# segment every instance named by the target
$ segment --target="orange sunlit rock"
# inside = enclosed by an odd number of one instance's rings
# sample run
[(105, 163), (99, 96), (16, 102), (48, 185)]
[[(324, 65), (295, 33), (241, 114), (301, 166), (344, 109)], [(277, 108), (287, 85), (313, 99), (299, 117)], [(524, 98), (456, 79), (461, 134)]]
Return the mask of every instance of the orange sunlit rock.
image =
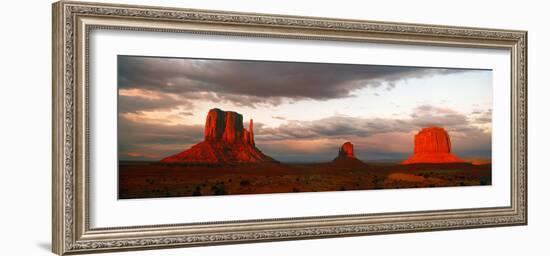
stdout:
[(474, 165), (484, 165), (491, 164), (491, 159), (485, 159), (479, 158), (481, 159), (467, 159), (467, 161)]
[(401, 163), (402, 164), (433, 163), (459, 163), (466, 162), (451, 153), (451, 141), (447, 132), (442, 127), (430, 127), (428, 128), (423, 128), (420, 132), (415, 135), (414, 142), (414, 154), (406, 160)]
[(239, 163), (249, 163), (276, 162), (274, 159), (262, 153), (255, 145), (253, 130), (253, 121), (250, 120), (249, 130), (243, 128), (243, 116), (237, 112), (225, 111), (216, 108), (210, 110), (207, 115), (204, 133), (204, 141), (203, 141), (180, 153), (162, 159), (161, 162), (168, 163), (195, 163), (216, 164)]
[(341, 147), (339, 152), (339, 156), (355, 157), (354, 152), (353, 144), (350, 142), (345, 142)]
[(346, 166), (350, 167), (355, 166), (362, 166), (366, 164), (362, 162), (362, 161), (356, 158), (354, 154), (354, 147), (352, 143), (350, 142), (345, 142), (339, 149), (338, 156), (331, 162), (334, 164), (342, 166)]

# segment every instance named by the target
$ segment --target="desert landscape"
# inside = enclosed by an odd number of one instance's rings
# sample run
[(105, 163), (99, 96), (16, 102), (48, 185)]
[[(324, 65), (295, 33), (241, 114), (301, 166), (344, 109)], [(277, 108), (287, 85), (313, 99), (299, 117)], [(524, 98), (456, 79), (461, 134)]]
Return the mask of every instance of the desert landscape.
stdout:
[(488, 69), (469, 69), (453, 67), (436, 67), (240, 59), (221, 59), (182, 57), (117, 55), (117, 109), (118, 199), (239, 195), (392, 189), (404, 189), (492, 185), (492, 149), (493, 70)]
[(339, 149), (335, 151), (335, 158), (331, 161), (315, 163), (301, 163), (281, 162), (263, 153), (255, 144), (253, 121), (250, 120), (248, 129), (243, 127), (243, 116), (237, 112), (225, 111), (215, 108), (208, 112), (204, 129), (204, 140), (175, 155), (168, 156), (159, 161), (119, 161), (119, 195), (120, 199), (251, 194), (335, 191), (380, 189), (395, 189), (435, 187), (491, 185), (491, 162), (473, 162), (464, 160), (451, 153), (451, 139), (443, 127), (427, 127), (420, 130), (414, 137), (414, 152), (409, 157), (400, 162), (391, 163), (363, 162), (355, 156), (353, 142), (344, 142)]

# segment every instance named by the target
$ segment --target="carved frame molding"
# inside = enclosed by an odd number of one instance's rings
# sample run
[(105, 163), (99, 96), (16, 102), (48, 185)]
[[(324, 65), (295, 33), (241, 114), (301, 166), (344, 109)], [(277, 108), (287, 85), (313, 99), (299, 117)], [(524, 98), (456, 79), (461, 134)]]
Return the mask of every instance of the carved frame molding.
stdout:
[[(53, 244), (53, 251), (59, 254), (121, 250), (205, 245), (345, 236), (487, 227), (527, 224), (527, 31), (519, 31), (366, 21), (244, 13), (138, 6), (116, 5), (63, 1), (53, 4), (53, 148)], [(258, 37), (298, 38), (312, 40), (332, 40), (359, 41), (448, 46), (509, 49), (512, 54), (512, 124), (512, 172), (511, 207), (503, 207), (434, 211), (348, 215), (336, 216), (315, 216), (298, 218), (200, 223), (101, 229), (90, 229), (88, 222), (87, 166), (88, 114), (87, 104), (88, 74), (88, 42), (89, 32), (95, 29), (107, 29), (218, 34)]]

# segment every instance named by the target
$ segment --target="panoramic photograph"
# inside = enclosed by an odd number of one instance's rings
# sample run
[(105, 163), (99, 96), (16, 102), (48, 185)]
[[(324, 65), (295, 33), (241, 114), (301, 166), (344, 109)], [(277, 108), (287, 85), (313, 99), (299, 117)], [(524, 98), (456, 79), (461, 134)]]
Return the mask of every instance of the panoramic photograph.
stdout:
[(491, 185), (492, 119), (492, 70), (327, 63), (316, 63), (131, 56), (119, 55), (118, 60), (118, 199), (260, 194), (366, 190), (477, 186)]

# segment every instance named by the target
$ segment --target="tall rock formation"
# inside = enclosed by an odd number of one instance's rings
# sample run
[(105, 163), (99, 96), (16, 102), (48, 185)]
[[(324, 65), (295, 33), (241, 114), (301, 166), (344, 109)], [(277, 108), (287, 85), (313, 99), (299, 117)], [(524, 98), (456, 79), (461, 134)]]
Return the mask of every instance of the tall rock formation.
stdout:
[(433, 163), (459, 163), (466, 162), (451, 153), (451, 141), (447, 132), (442, 127), (429, 127), (423, 129), (415, 135), (414, 142), (414, 154), (400, 164)]
[(204, 133), (204, 140), (212, 142), (224, 142), (230, 144), (240, 142), (244, 140), (243, 135), (245, 130), (243, 127), (243, 118), (241, 114), (235, 112), (229, 111), (223, 111), (219, 109), (215, 108), (210, 110), (207, 115)]
[(228, 111), (224, 111), (216, 108), (209, 111), (206, 120), (204, 132), (204, 141), (203, 141), (180, 153), (165, 158), (160, 161), (164, 163), (186, 163), (209, 164), (233, 164), (248, 163), (275, 162), (275, 160), (261, 152), (255, 145), (253, 130), (253, 122), (251, 118), (250, 122), (249, 129), (243, 128), (243, 119), (242, 115), (236, 112)]
[(243, 140), (245, 144), (249, 144), (254, 146), (255, 144), (253, 130), (253, 119), (250, 119), (249, 126), (249, 130), (243, 129)]
[(359, 166), (364, 166), (367, 165), (360, 160), (355, 157), (354, 152), (354, 145), (350, 142), (345, 142), (339, 149), (338, 155), (332, 162), (332, 164), (342, 166), (348, 167)]

